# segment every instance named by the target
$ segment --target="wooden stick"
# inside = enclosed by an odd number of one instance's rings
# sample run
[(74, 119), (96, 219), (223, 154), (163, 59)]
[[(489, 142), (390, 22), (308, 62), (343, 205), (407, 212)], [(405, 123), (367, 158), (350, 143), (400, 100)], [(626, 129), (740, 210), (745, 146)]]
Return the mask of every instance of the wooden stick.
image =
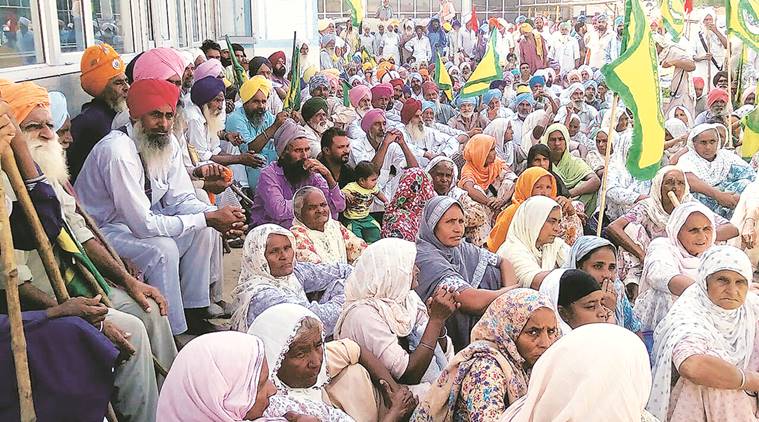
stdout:
[(614, 96), (610, 112), (610, 124), (608, 132), (608, 138), (605, 157), (604, 173), (603, 176), (600, 201), (600, 207), (597, 231), (597, 237), (601, 236), (606, 203), (607, 177), (608, 179), (610, 155), (613, 143), (612, 141), (613, 135), (616, 131), (615, 124), (616, 111), (618, 103), (618, 96), (614, 94)]
[(25, 213), (37, 244), (37, 249), (46, 273), (51, 283), (54, 293), (59, 304), (64, 302), (70, 298), (65, 286), (65, 284), (56, 260), (49, 240), (43, 228), (32, 202), (24, 182), (17, 167), (12, 151), (9, 151), (2, 156), (2, 167), (6, 174), (21, 206)]
[(36, 415), (33, 403), (32, 390), (27, 355), (27, 349), (23, 327), (19, 294), (18, 289), (18, 274), (9, 219), (9, 212), (6, 208), (4, 186), (0, 182), (0, 257), (3, 267), (3, 277), (6, 285), (5, 290), (10, 328), (12, 353), (15, 369), (20, 408), (20, 420), (24, 422), (31, 421), (36, 421)]
[(673, 191), (669, 191), (667, 194), (670, 200), (674, 207), (675, 208), (679, 206), (680, 205), (680, 201), (679, 200)]
[[(732, 91), (732, 68), (731, 64), (732, 60), (731, 53), (731, 46), (730, 35), (726, 33), (727, 43), (727, 50), (726, 54), (727, 60), (726, 66), (727, 70), (727, 79), (728, 85), (727, 89), (728, 97), (728, 101), (726, 107), (726, 111), (730, 111), (733, 109), (732, 104), (733, 104)], [(728, 131), (728, 138), (730, 139), (731, 131)]]
[(106, 416), (106, 420), (109, 422), (118, 422), (118, 420), (114, 409), (111, 403), (109, 402), (108, 404)]
[(116, 262), (126, 269), (126, 265), (125, 264), (117, 252), (110, 244), (100, 230), (98, 226), (94, 220), (77, 202), (77, 213), (81, 215), (85, 221), (89, 229), (105, 248)]

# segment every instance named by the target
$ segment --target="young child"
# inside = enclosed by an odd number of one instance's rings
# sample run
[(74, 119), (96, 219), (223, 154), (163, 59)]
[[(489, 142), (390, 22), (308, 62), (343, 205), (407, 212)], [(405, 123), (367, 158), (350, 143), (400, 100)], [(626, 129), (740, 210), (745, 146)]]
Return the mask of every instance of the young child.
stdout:
[(377, 180), (380, 173), (375, 166), (369, 161), (361, 161), (356, 166), (354, 170), (356, 181), (346, 185), (341, 191), (346, 195), (352, 198), (343, 213), (343, 217), (348, 221), (347, 227), (356, 235), (365, 241), (370, 244), (380, 239), (380, 225), (374, 218), (369, 215), (369, 211), (373, 202), (375, 197), (384, 203), (387, 203), (387, 199), (377, 185)]

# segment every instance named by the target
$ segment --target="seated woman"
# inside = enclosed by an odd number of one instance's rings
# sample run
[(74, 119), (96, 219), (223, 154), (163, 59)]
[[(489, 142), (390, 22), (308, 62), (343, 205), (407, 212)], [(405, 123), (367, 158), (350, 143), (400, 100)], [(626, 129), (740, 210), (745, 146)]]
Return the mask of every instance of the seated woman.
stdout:
[[(659, 422), (645, 410), (652, 382), (648, 356), (642, 342), (628, 331), (610, 324), (590, 324), (566, 334), (549, 348), (534, 367), (531, 375), (527, 394), (507, 409), (500, 422), (535, 421), (573, 421), (594, 422), (598, 421)], [(596, 401), (589, 397), (600, 397)]]
[(748, 292), (752, 276), (751, 266), (744, 252), (729, 246), (715, 246), (704, 253), (698, 269), (697, 282), (685, 291), (658, 326), (655, 334), (653, 360), (653, 387), (647, 409), (660, 420), (697, 422), (716, 421), (755, 421), (757, 417), (757, 401), (754, 392), (759, 391), (758, 355), (759, 338), (756, 334), (759, 305), (756, 295)]
[(561, 237), (570, 245), (574, 242), (577, 236), (582, 234), (583, 230), (582, 223), (576, 213), (571, 201), (563, 197), (557, 197), (555, 179), (549, 172), (541, 167), (530, 167), (522, 173), (516, 181), (514, 194), (510, 205), (499, 214), (493, 229), (488, 236), (487, 247), (490, 251), (495, 253), (504, 242), (515, 213), (521, 204), (527, 199), (533, 196), (540, 195), (548, 197), (555, 200), (562, 206), (562, 210), (566, 216), (562, 221)]
[[(759, 182), (754, 182), (748, 186), (744, 191), (732, 217), (731, 222), (735, 227), (740, 228), (740, 236), (731, 239), (730, 244), (745, 251), (755, 272), (759, 269), (759, 239), (757, 239), (757, 233), (759, 233)], [(719, 241), (719, 232), (717, 238)]]
[(674, 209), (666, 226), (667, 237), (659, 238), (652, 241), (646, 251), (640, 286), (640, 294), (635, 303), (634, 310), (643, 325), (643, 332), (653, 332), (667, 313), (674, 302), (697, 278), (697, 269), (701, 255), (712, 246), (716, 240), (714, 214), (702, 204), (696, 201), (682, 204)]
[(458, 292), (441, 289), (425, 304), (413, 290), (415, 282), (414, 260), (416, 253), (413, 243), (398, 239), (382, 239), (369, 246), (358, 260), (354, 271), (346, 281), (346, 303), (335, 328), (335, 338), (340, 339), (350, 339), (377, 357), (383, 365), (398, 382), (409, 385), (416, 394), (422, 394), (445, 367), (453, 353), (452, 346), (445, 330), (445, 321), (459, 306), (457, 300)]
[(344, 280), (350, 273), (351, 269), (350, 265), (334, 264), (328, 265), (297, 262), (295, 258), (295, 240), (293, 234), (288, 230), (274, 224), (265, 224), (252, 229), (246, 237), (243, 249), (241, 268), (238, 284), (234, 291), (237, 298), (237, 307), (232, 317), (231, 326), (234, 331), (247, 331), (249, 324), (266, 309), (280, 303), (293, 303), (301, 305), (315, 313), (324, 324), (327, 335), (332, 335), (334, 325), (341, 311), (344, 300)]
[(677, 118), (669, 118), (665, 123), (665, 153), (668, 157), (672, 157), (678, 154), (682, 149), (686, 148), (687, 139), (689, 134), (688, 126), (681, 120)]
[(366, 247), (366, 243), (337, 221), (332, 219), (328, 204), (321, 189), (310, 186), (306, 186), (296, 191), (293, 198), (293, 210), (295, 216), (291, 230), (295, 239), (296, 260), (300, 262), (308, 262), (316, 264), (352, 264)]
[(560, 327), (563, 334), (568, 333), (574, 329), (587, 324), (600, 323), (616, 323), (613, 306), (615, 300), (613, 291), (602, 290), (601, 285), (589, 274), (581, 270), (573, 269), (560, 269), (552, 272), (546, 277), (540, 287), (539, 291), (547, 296), (556, 310)]
[(609, 222), (616, 220), (634, 205), (647, 197), (651, 189), (651, 180), (640, 180), (634, 177), (627, 168), (627, 160), (632, 142), (632, 131), (627, 130), (622, 133), (616, 134), (613, 140), (614, 144), (614, 152), (610, 158), (606, 184), (606, 203), (605, 216)]
[(392, 199), (386, 207), (383, 219), (381, 234), (383, 238), (393, 237), (413, 241), (416, 237), (419, 227), (419, 219), (426, 204), (435, 194), (430, 176), (421, 168), (409, 168), (404, 171), (399, 182), (398, 187)]
[(580, 158), (571, 155), (568, 148), (569, 134), (565, 125), (559, 123), (555, 123), (547, 128), (541, 139), (541, 143), (547, 145), (550, 151), (550, 159), (554, 166), (554, 170), (569, 190), (570, 198), (576, 198), (583, 203), (587, 211), (595, 210), (598, 190), (600, 186), (600, 180), (587, 163)]
[(548, 171), (553, 175), (557, 186), (557, 195), (562, 197), (569, 198), (569, 191), (561, 178), (554, 172), (553, 165), (550, 159), (550, 151), (547, 145), (537, 144), (529, 148), (527, 159), (527, 168), (536, 167), (541, 167)]
[[(267, 309), (253, 321), (247, 333), (263, 340), (267, 361), (272, 362), (269, 368), (272, 381), (278, 392), (271, 399), (267, 414), (280, 415), (295, 412), (315, 417), (321, 421), (398, 421), (408, 417), (416, 404), (412, 394), (404, 387), (398, 385), (384, 366), (370, 353), (351, 340), (325, 342), (323, 327), (317, 316), (306, 308), (293, 304), (280, 304)], [(379, 417), (382, 404), (379, 393), (372, 384), (372, 380), (376, 380), (377, 386), (386, 385), (388, 394), (404, 389), (406, 396), (392, 397), (393, 405), (384, 420)]]
[(488, 222), (491, 223), (493, 218), (504, 207), (508, 200), (513, 186), (513, 180), (517, 178), (503, 160), (497, 157), (496, 152), (495, 137), (480, 134), (472, 137), (464, 147), (463, 156), (466, 162), (462, 169), (459, 187), (466, 191), (474, 201), (485, 206), (488, 213)]
[[(163, 384), (158, 402), (157, 421), (193, 421), (202, 420), (225, 421), (261, 420), (269, 405), (269, 399), (277, 392), (269, 377), (269, 371), (262, 341), (253, 336), (237, 332), (218, 332), (200, 336), (187, 344), (178, 354)], [(290, 413), (290, 420), (297, 420), (297, 414)]]
[(721, 143), (725, 140), (720, 138), (718, 130), (719, 124), (700, 124), (690, 132), (688, 140), (688, 152), (679, 158), (678, 166), (685, 172), (696, 199), (700, 201), (717, 214), (728, 219), (732, 216), (733, 211), (739, 200), (742, 192), (749, 183), (755, 180), (756, 172), (736, 154), (722, 148)]
[[(598, 177), (602, 180), (605, 169), (605, 164), (606, 148), (609, 146), (608, 141), (608, 129), (601, 127), (602, 128), (597, 128), (592, 131), (589, 137), (592, 143), (593, 148), (589, 148), (585, 160)], [(613, 148), (610, 154), (613, 154)]]
[(458, 353), (439, 377), (422, 400), (411, 420), (417, 422), (495, 421), (513, 403), (526, 394), (531, 370), (541, 357), (561, 335), (557, 322), (555, 311), (547, 297), (533, 290), (519, 288), (505, 293), (493, 301), (472, 331), (472, 343)]
[(509, 261), (513, 267), (517, 278), (512, 283), (528, 288), (539, 289), (542, 281), (549, 273), (565, 263), (570, 249), (559, 236), (562, 217), (561, 207), (556, 201), (544, 196), (535, 196), (526, 200), (516, 212), (505, 241), (498, 251), (498, 255), (502, 258)]
[[(680, 204), (695, 201), (691, 194), (687, 179), (682, 170), (675, 166), (665, 166), (660, 169), (652, 180), (650, 192), (648, 197), (638, 202), (623, 215), (611, 223), (606, 229), (606, 233), (611, 240), (621, 247), (619, 255), (619, 274), (633, 299), (637, 296), (645, 251), (652, 240), (667, 236), (666, 227), (675, 206), (669, 196), (669, 192), (673, 192)], [(719, 216), (714, 216), (717, 223), (717, 235), (716, 240), (723, 241), (737, 236), (737, 229), (725, 219)]]
[(471, 330), (493, 300), (503, 293), (502, 289), (509, 284), (514, 284), (514, 274), (510, 263), (494, 254), (466, 242), (462, 240), (464, 219), (463, 206), (449, 197), (435, 197), (425, 208), (424, 217), (417, 242), (416, 265), (419, 270), (419, 283), (415, 290), (424, 301), (428, 300), (436, 295), (439, 290), (453, 290), (458, 292), (458, 300), (461, 305), (447, 321), (446, 328), (456, 351), (463, 349), (468, 344)]
[(462, 207), (464, 211), (465, 227), (464, 235), (469, 242), (477, 246), (482, 246), (490, 230), (490, 223), (485, 206), (476, 202), (469, 196), (467, 192), (457, 186), (458, 180), (458, 168), (453, 160), (444, 156), (439, 156), (432, 159), (425, 169), (432, 179), (433, 187), (437, 195), (444, 196), (448, 196), (462, 204)]
[(685, 124), (687, 128), (691, 128), (693, 125), (693, 120), (689, 111), (684, 107), (679, 105), (670, 109), (667, 115), (667, 119), (676, 118), (680, 120)]

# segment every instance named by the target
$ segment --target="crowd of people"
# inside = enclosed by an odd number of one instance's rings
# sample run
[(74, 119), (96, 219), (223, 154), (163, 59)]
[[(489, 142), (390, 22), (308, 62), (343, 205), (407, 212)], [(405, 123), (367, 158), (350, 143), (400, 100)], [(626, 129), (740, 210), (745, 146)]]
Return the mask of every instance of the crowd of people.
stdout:
[[(599, 69), (619, 57), (624, 18), (599, 15), (559, 19), (519, 16), (515, 22), (458, 15), (449, 1), (441, 0), (441, 14), (424, 21), (398, 21), (387, 1), (357, 29), (348, 21), (320, 20), (318, 61), (308, 42), (298, 42), (299, 66), (293, 69), (286, 51), (248, 59), (244, 47), (206, 40), (199, 51), (151, 48), (126, 63), (105, 43), (87, 48), (81, 60), (81, 88), (92, 98), (77, 116), (69, 116), (66, 97), (31, 82), (0, 81), (0, 153), (11, 152), (57, 261), (51, 264), (37, 242), (8, 167), (3, 169), (5, 202), (12, 230), (35, 404), (39, 420), (101, 421), (110, 403), (121, 421), (733, 421), (759, 420), (759, 335), (759, 298), (752, 283), (758, 266), (759, 157), (741, 158), (742, 118), (755, 109), (758, 70), (755, 50), (727, 77), (726, 36), (712, 9), (700, 9), (700, 29), (676, 42), (656, 18), (651, 26), (663, 75), (672, 70), (671, 86), (664, 86), (665, 146), (660, 169), (652, 180), (636, 180), (626, 167), (636, 116), (613, 96)], [(460, 92), (487, 50), (492, 31), (502, 76), (478, 97)], [(19, 409), (8, 335), (3, 340), (1, 420), (14, 420)], [(223, 300), (224, 253), (242, 247), (240, 275), (230, 302)], [(444, 65), (452, 80), (451, 96), (435, 82), (435, 62)], [(56, 270), (64, 277), (70, 298), (61, 297), (53, 288)], [(229, 317), (228, 331), (211, 322)], [(291, 84), (303, 89), (291, 97)]]

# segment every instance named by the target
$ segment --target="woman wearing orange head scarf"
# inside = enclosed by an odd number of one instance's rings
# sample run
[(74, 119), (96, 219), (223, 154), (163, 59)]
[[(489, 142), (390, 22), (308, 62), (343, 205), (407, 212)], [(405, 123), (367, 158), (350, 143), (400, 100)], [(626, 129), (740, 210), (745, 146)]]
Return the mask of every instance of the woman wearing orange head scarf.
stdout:
[(459, 187), (466, 191), (474, 201), (487, 207), (490, 214), (488, 222), (492, 222), (494, 216), (499, 213), (510, 198), (514, 180), (517, 178), (504, 161), (496, 156), (495, 147), (495, 138), (488, 135), (480, 134), (472, 137), (465, 146), (463, 156), (466, 162), (462, 169)]

